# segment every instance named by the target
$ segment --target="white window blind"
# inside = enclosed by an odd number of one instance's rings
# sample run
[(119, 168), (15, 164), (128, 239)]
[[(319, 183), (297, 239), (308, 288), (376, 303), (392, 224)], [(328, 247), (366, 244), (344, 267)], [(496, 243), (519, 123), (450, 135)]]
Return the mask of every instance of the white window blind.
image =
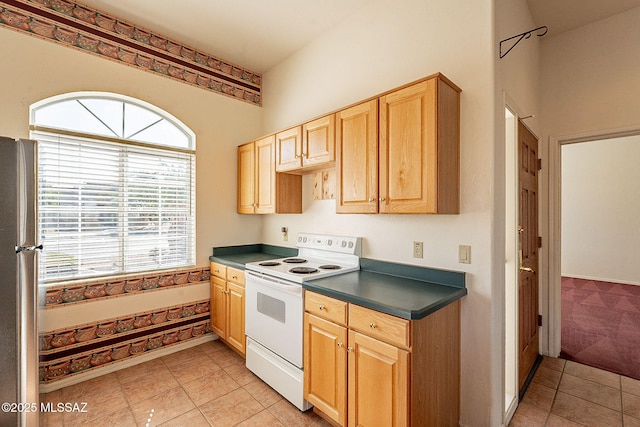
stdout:
[(39, 141), (38, 190), (39, 228), (44, 249), (40, 258), (40, 280), (46, 282), (195, 265), (195, 153), (183, 150), (174, 150), (35, 131), (31, 136)]

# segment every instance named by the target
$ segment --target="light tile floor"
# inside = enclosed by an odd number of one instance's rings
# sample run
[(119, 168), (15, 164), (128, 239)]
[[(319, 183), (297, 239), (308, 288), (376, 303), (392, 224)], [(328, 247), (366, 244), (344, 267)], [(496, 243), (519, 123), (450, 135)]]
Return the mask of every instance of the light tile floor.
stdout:
[(310, 411), (303, 413), (279, 395), (244, 366), (244, 360), (219, 340), (207, 343), (55, 391), (41, 395), (41, 402), (86, 403), (86, 413), (62, 412), (41, 414), (40, 425), (62, 427), (86, 425), (127, 427), (132, 426), (186, 426), (190, 427), (227, 426), (272, 426), (297, 427), (301, 426), (328, 427), (328, 423)]
[(515, 427), (529, 427), (546, 426), (551, 427), (592, 426), (596, 427), (609, 426), (640, 427), (640, 381), (563, 359), (545, 357), (533, 378), (509, 425)]

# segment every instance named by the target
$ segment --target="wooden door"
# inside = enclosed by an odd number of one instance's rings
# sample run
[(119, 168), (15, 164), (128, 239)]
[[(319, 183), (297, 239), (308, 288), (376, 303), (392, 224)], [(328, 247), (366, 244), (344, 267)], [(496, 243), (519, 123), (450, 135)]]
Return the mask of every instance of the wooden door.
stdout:
[(237, 180), (238, 189), (237, 204), (237, 212), (241, 214), (250, 214), (254, 213), (255, 207), (255, 160), (254, 143), (252, 142), (238, 147), (237, 155), (238, 159), (237, 171), (238, 175)]
[(329, 163), (335, 161), (335, 115), (332, 114), (304, 124), (302, 131), (302, 159), (303, 167), (312, 167), (316, 165), (322, 166), (323, 163)]
[(276, 172), (282, 172), (289, 171), (295, 169), (299, 169), (302, 165), (302, 133), (301, 126), (296, 126), (296, 127), (277, 133), (275, 137), (276, 151)]
[(272, 135), (255, 141), (255, 155), (256, 171), (255, 175), (256, 179), (255, 213), (263, 214), (276, 212), (276, 192), (275, 151), (274, 136)]
[(226, 340), (228, 344), (244, 355), (245, 351), (245, 291), (244, 286), (227, 281), (227, 311), (228, 315), (227, 324), (227, 335)]
[(211, 277), (211, 283), (210, 297), (211, 299), (211, 325), (212, 331), (218, 335), (223, 339), (225, 339), (227, 314), (226, 297), (226, 284), (225, 280), (217, 277)]
[(347, 384), (347, 328), (309, 314), (305, 312), (304, 319), (304, 364), (305, 368), (304, 385), (304, 395), (307, 400), (329, 417), (342, 426), (346, 425), (347, 396), (346, 392)]
[(380, 166), (379, 189), (379, 213), (434, 213), (436, 208), (437, 166), (436, 85), (438, 79), (432, 79), (393, 92), (380, 98), (380, 122), (379, 145)]
[(536, 137), (519, 121), (518, 130), (519, 188), (519, 225), (520, 247), (520, 270), (518, 284), (518, 324), (519, 360), (519, 389), (522, 387), (539, 354), (538, 291), (538, 186), (537, 173), (539, 169), (538, 152), (538, 142)]
[(403, 427), (408, 426), (409, 396), (409, 352), (350, 330), (349, 335), (348, 378), (348, 399), (349, 427)]
[(378, 103), (376, 99), (349, 108), (336, 113), (336, 148), (337, 152), (336, 181), (336, 213), (378, 213)]

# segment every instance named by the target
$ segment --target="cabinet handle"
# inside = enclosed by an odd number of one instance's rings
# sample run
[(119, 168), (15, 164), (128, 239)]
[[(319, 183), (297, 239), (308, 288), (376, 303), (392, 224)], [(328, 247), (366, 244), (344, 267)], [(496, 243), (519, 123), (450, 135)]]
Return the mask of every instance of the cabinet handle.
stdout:
[(369, 197), (368, 202), (373, 203), (375, 200), (375, 198), (370, 198)]
[(214, 273), (219, 273), (219, 271), (220, 270), (216, 269), (215, 268)]
[(338, 342), (337, 345), (339, 348), (343, 348), (344, 346), (345, 345), (341, 342)]
[(237, 279), (237, 277), (238, 276), (234, 275), (233, 274), (232, 279)]
[(320, 311), (325, 310), (325, 306), (324, 305), (320, 305), (319, 308)]
[(381, 197), (379, 200), (381, 201), (379, 202), (384, 202), (385, 201), (385, 197)]
[(350, 346), (347, 347), (347, 352), (353, 352), (354, 350), (354, 348)]
[(370, 323), (370, 325), (369, 325), (372, 329), (376, 329), (377, 327), (378, 326), (374, 323)]

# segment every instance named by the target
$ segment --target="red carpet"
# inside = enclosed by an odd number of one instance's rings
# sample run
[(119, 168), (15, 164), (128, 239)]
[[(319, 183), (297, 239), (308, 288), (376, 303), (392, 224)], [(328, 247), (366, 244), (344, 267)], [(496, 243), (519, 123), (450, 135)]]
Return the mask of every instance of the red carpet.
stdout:
[(640, 380), (640, 286), (628, 285), (608, 282), (562, 277), (561, 334), (561, 357)]

